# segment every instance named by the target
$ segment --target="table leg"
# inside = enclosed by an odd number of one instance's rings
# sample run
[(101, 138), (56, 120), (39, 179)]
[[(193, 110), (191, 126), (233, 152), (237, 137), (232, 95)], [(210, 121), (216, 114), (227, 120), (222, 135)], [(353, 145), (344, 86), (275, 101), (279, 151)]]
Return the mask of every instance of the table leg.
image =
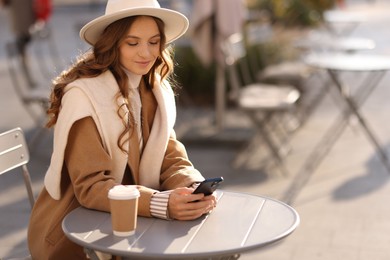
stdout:
[[(368, 128), (363, 118), (358, 111), (358, 106), (362, 105), (382, 78), (385, 72), (381, 72), (376, 75), (374, 74), (358, 88), (358, 90), (354, 98), (355, 102), (350, 98), (348, 98), (348, 106), (334, 123), (328, 130), (305, 161), (303, 166), (298, 175), (285, 193), (281, 200), (291, 205), (298, 195), (300, 191), (306, 184), (316, 169), (331, 149), (341, 135), (348, 124), (348, 119), (352, 113), (356, 115), (360, 123), (364, 128), (367, 135), (370, 135), (377, 149), (381, 156), (382, 161), (388, 172), (390, 173), (390, 166), (386, 155), (377, 141), (375, 137)], [(344, 93), (341, 84), (334, 71), (330, 71), (331, 76), (341, 94)]]
[[(329, 70), (329, 73), (336, 86), (344, 98), (344, 100), (351, 111), (357, 118), (364, 131), (371, 142), (375, 147), (380, 156), (381, 160), (385, 167), (390, 174), (390, 166), (387, 155), (383, 150), (379, 142), (373, 133), (366, 121), (364, 117), (359, 112), (359, 104), (353, 100), (352, 96), (347, 95), (343, 95), (343, 89), (339, 79), (335, 71)], [(362, 100), (357, 100), (361, 103), (364, 101), (379, 82), (382, 77), (381, 77), (376, 80), (371, 82), (371, 86), (367, 87), (367, 85), (364, 85), (368, 92), (364, 96), (360, 95)], [(346, 121), (351, 114), (349, 112), (347, 116), (346, 114)]]
[(289, 174), (287, 169), (285, 165), (284, 159), (281, 153), (281, 150), (285, 144), (281, 144), (280, 148), (272, 139), (271, 135), (270, 134), (266, 129), (267, 125), (271, 119), (272, 115), (273, 114), (270, 114), (264, 115), (264, 118), (260, 119), (257, 117), (256, 113), (252, 111), (247, 111), (248, 114), (251, 118), (254, 123), (256, 128), (256, 133), (254, 134), (258, 134), (262, 136), (264, 141), (268, 147), (279, 169), (284, 176), (288, 176)]
[(88, 248), (84, 248), (84, 251), (88, 257), (92, 260), (100, 260), (98, 256), (97, 255), (94, 250)]
[(348, 124), (348, 120), (345, 120), (344, 115), (341, 115), (328, 130), (320, 141), (306, 159), (302, 168), (299, 172), (297, 176), (287, 190), (281, 200), (285, 202), (291, 206), (302, 189), (307, 183), (314, 172), (329, 152), (335, 143), (341, 135)]
[(219, 258), (219, 260), (236, 260), (240, 258), (240, 254), (236, 254), (234, 255), (228, 256)]

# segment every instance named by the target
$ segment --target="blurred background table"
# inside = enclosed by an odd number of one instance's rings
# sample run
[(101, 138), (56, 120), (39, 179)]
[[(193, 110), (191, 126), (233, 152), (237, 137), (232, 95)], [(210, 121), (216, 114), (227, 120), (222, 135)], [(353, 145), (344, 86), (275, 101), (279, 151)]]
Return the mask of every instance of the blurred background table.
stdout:
[(357, 12), (338, 10), (328, 10), (323, 13), (324, 18), (325, 26), (331, 34), (338, 36), (349, 36), (359, 25), (367, 20), (365, 15), (361, 13)]
[[(369, 140), (374, 146), (388, 172), (390, 173), (390, 166), (388, 158), (380, 143), (372, 130), (369, 126), (366, 119), (360, 111), (360, 108), (382, 79), (386, 72), (390, 70), (390, 57), (379, 55), (368, 55), (356, 54), (352, 55), (344, 54), (337, 54), (331, 55), (328, 54), (324, 55), (310, 55), (305, 58), (305, 62), (315, 67), (325, 69), (328, 73), (338, 94), (341, 102), (345, 104), (345, 108), (339, 119), (335, 123), (324, 138), (325, 139), (333, 134), (333, 142), (325, 141), (328, 145), (332, 145), (337, 139), (342, 132), (352, 116), (356, 117), (357, 121), (363, 129)], [(365, 73), (366, 75), (362, 83), (355, 86), (349, 86), (341, 80), (341, 72)]]
[(363, 51), (372, 50), (375, 48), (375, 42), (371, 39), (360, 37), (339, 37), (322, 33), (311, 33), (307, 37), (297, 40), (294, 44), (294, 46), (307, 52), (340, 52), (351, 53), (359, 51)]
[(124, 257), (140, 259), (174, 259), (189, 258), (194, 259), (198, 258), (217, 259), (238, 259), (242, 252), (268, 245), (280, 240), (293, 232), (300, 222), (299, 215), (293, 208), (282, 202), (270, 198), (241, 193), (217, 190), (218, 205), (212, 213), (192, 221), (169, 221), (153, 218), (138, 217), (138, 222), (135, 235), (128, 237), (117, 237), (112, 234), (111, 218), (109, 213), (91, 210), (79, 207), (66, 216), (63, 222), (63, 230), (69, 239), (87, 249), (91, 254), (91, 258), (94, 259), (94, 250)]
[[(366, 118), (362, 114), (360, 109), (364, 103), (376, 88), (386, 72), (390, 70), (390, 57), (381, 55), (345, 54), (329, 53), (327, 54), (315, 54), (309, 55), (304, 58), (304, 62), (314, 67), (326, 70), (333, 84), (330, 85), (328, 91), (334, 93), (339, 105), (342, 110), (339, 116), (324, 134), (320, 141), (306, 159), (300, 172), (299, 182), (292, 183), (283, 200), (292, 203), (316, 169), (326, 156), (349, 124), (352, 125), (358, 123), (375, 149), (388, 173), (390, 173), (390, 165), (388, 157), (377, 137), (374, 132), (368, 124)], [(354, 73), (354, 80), (362, 80), (361, 84), (347, 85), (341, 74), (347, 72)]]

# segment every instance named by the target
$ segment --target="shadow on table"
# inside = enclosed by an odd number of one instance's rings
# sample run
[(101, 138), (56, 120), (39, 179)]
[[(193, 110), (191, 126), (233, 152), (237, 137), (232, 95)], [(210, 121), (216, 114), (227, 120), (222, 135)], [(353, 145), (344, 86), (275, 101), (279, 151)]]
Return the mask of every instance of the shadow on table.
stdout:
[[(379, 159), (377, 154), (374, 154), (367, 162), (367, 170), (365, 174), (360, 176), (356, 176), (355, 178), (351, 179), (344, 183), (336, 189), (333, 193), (333, 198), (336, 200), (348, 200), (363, 196), (376, 191), (383, 186), (390, 180), (390, 176)], [(390, 143), (383, 147), (385, 151), (390, 151)], [(388, 157), (390, 155), (387, 153)]]

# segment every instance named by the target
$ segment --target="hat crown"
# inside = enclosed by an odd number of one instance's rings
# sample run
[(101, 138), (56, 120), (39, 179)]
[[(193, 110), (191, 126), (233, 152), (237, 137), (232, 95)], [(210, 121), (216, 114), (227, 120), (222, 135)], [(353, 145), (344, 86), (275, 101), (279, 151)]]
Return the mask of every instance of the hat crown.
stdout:
[(142, 15), (151, 16), (161, 19), (165, 23), (165, 28), (166, 43), (169, 43), (179, 38), (187, 31), (189, 24), (188, 19), (182, 14), (176, 11), (160, 7), (158, 0), (108, 0), (106, 7), (105, 14), (89, 22), (80, 31), (80, 37), (88, 43), (94, 45), (97, 41), (104, 30), (108, 25), (120, 19), (133, 16), (138, 16)]
[(114, 13), (128, 9), (145, 8), (160, 8), (160, 6), (157, 0), (109, 0), (106, 7), (105, 14), (110, 14)]

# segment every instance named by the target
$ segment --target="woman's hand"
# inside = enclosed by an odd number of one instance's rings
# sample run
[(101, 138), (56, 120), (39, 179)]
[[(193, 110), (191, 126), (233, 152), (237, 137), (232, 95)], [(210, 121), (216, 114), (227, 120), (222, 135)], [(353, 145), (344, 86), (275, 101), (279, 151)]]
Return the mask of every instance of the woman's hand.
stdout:
[(192, 220), (198, 218), (204, 214), (209, 213), (216, 205), (216, 198), (214, 194), (208, 196), (204, 196), (204, 194), (191, 194), (195, 190), (191, 188), (178, 188), (173, 190), (169, 197), (168, 206), (168, 210), (170, 218), (181, 220)]

